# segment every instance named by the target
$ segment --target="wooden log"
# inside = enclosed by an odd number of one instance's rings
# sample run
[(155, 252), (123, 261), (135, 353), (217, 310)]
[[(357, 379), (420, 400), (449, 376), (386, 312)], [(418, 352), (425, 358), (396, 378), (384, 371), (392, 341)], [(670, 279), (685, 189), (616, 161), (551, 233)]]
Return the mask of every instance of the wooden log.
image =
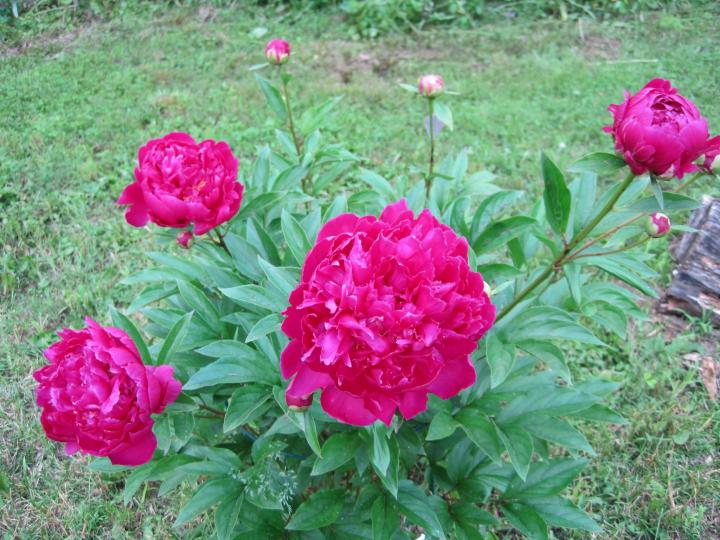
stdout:
[(700, 316), (707, 313), (715, 326), (720, 327), (720, 198), (705, 197), (701, 207), (695, 210), (688, 225), (698, 230), (694, 233), (685, 233), (673, 250), (677, 265), (671, 284), (667, 291), (664, 306), (666, 311)]

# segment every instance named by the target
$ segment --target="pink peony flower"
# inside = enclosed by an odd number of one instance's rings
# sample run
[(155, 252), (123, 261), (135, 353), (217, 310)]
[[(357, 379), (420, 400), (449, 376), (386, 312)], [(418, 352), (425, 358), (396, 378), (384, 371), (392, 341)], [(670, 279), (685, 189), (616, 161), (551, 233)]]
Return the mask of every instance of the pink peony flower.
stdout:
[(646, 220), (646, 231), (648, 235), (654, 238), (664, 237), (670, 230), (671, 226), (669, 218), (665, 214), (657, 212), (650, 215)]
[(708, 146), (705, 152), (703, 164), (704, 169), (711, 173), (716, 173), (720, 172), (720, 136), (716, 136), (708, 142)]
[(118, 200), (119, 205), (130, 205), (126, 212), (126, 221), (136, 227), (143, 227), (149, 220), (162, 227), (182, 228), (194, 224), (194, 234), (201, 235), (232, 218), (240, 208), (244, 187), (237, 180), (238, 162), (227, 143), (206, 140), (198, 144), (187, 133), (173, 132), (159, 139), (151, 140), (139, 150), (139, 165), (135, 170), (135, 182), (127, 186)]
[(191, 248), (193, 238), (194, 238), (192, 231), (181, 231), (176, 237), (177, 242), (182, 248), (187, 249)]
[(636, 176), (648, 172), (666, 178), (676, 177), (681, 179), (685, 173), (697, 171), (697, 167), (694, 163), (704, 152), (707, 147), (709, 134), (707, 122), (692, 102), (679, 94), (669, 81), (662, 79), (654, 79), (636, 94), (625, 93), (625, 101), (620, 104), (611, 104), (608, 109), (614, 116), (613, 126), (607, 126), (603, 129), (614, 137), (616, 150), (625, 160)]
[(477, 342), (493, 324), (496, 310), (485, 291), (482, 276), (468, 267), (468, 243), (425, 209), (416, 219), (403, 200), (385, 208), (380, 217), (344, 214), (328, 222), (322, 229), (303, 266), (300, 285), (291, 293), (282, 328), (291, 340), (281, 356), (281, 371), (285, 378), (293, 377), (286, 392), (288, 401), (309, 396), (317, 389), (322, 389), (321, 406), (333, 418), (354, 425), (368, 425), (379, 419), (389, 425), (396, 409), (408, 420), (426, 409), (428, 392), (447, 400), (474, 383), (477, 377), (469, 356), (477, 348)]
[(290, 46), (287, 41), (280, 39), (273, 39), (265, 46), (265, 55), (269, 63), (275, 65), (280, 65), (285, 63), (289, 60), (290, 52)]
[(439, 95), (444, 90), (444, 82), (441, 76), (433, 74), (427, 74), (420, 77), (418, 84), (418, 90), (421, 95), (428, 97), (433, 97)]
[(47, 436), (52, 440), (65, 443), (68, 455), (79, 451), (96, 456), (107, 456), (113, 464), (134, 466), (149, 462), (157, 445), (152, 429), (154, 423), (151, 414), (158, 414), (180, 394), (182, 384), (173, 378), (173, 367), (166, 365), (145, 367), (135, 345), (127, 334), (117, 328), (100, 326), (91, 319), (86, 318), (87, 327), (78, 331), (67, 329), (59, 332), (60, 341), (49, 347), (44, 354), (50, 363), (32, 374), (38, 383), (37, 403), (42, 409), (41, 422)]

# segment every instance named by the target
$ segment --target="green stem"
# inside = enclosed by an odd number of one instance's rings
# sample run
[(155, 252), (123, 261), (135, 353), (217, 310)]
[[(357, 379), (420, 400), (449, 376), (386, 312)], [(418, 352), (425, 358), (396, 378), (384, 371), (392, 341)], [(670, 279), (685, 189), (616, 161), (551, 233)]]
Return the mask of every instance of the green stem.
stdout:
[[(544, 282), (555, 270), (559, 270), (565, 262), (569, 259), (570, 252), (587, 237), (613, 208), (621, 196), (627, 189), (630, 185), (635, 177), (631, 171), (625, 179), (616, 192), (601, 210), (596, 217), (577, 234), (567, 245), (563, 250), (538, 277), (534, 280), (517, 295), (498, 315), (495, 322), (498, 322), (506, 316), (536, 288)], [(573, 255), (574, 258), (582, 250), (580, 250)]]
[(627, 251), (636, 247), (648, 241), (650, 238), (649, 236), (641, 239), (628, 245), (615, 249), (607, 251), (593, 253), (577, 254), (577, 253), (573, 256), (568, 258), (567, 261), (574, 260), (581, 258), (601, 256)]
[(695, 174), (686, 182), (681, 184), (675, 191), (677, 193), (685, 189), (692, 184), (705, 175), (705, 171), (700, 171)]
[(287, 82), (287, 78), (283, 76), (282, 65), (278, 65), (283, 91), (283, 96), (285, 100), (286, 109), (288, 116), (288, 126), (291, 133), (298, 158), (301, 156), (301, 146), (299, 138), (296, 133), (293, 119)]
[(430, 146), (429, 153), (429, 167), (428, 174), (426, 178), (426, 199), (429, 203), (430, 194), (432, 186), (432, 181), (434, 169), (435, 140), (434, 133), (434, 120), (433, 122), (434, 107), (433, 98), (427, 98), (428, 105)]

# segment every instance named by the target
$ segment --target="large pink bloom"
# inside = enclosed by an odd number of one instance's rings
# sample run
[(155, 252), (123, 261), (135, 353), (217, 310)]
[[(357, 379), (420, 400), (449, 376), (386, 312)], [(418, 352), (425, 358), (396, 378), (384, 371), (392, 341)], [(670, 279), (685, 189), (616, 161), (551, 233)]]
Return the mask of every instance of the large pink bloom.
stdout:
[(43, 408), (41, 421), (47, 436), (52, 440), (66, 443), (66, 453), (72, 454), (79, 450), (95, 456), (107, 456), (114, 464), (136, 466), (149, 461), (157, 445), (156, 439), (152, 431), (153, 421), (151, 414), (161, 413), (166, 405), (174, 401), (181, 391), (181, 384), (173, 378), (173, 368), (167, 365), (147, 366), (142, 363), (138, 350), (127, 334), (117, 328), (100, 326), (91, 319), (86, 318), (87, 327), (78, 331), (66, 329), (58, 333), (61, 339), (46, 350), (45, 355), (50, 363), (32, 374), (38, 383), (37, 404)]
[(634, 174), (639, 175), (648, 172), (658, 176), (682, 178), (685, 173), (697, 171), (697, 166), (693, 163), (707, 150), (709, 134), (707, 122), (692, 102), (679, 94), (669, 81), (662, 79), (653, 79), (636, 94), (632, 95), (626, 91), (624, 103), (610, 105), (608, 109), (614, 116), (613, 126), (607, 126), (603, 129), (612, 134), (615, 140), (615, 149), (625, 160)]
[(126, 213), (126, 222), (137, 227), (143, 227), (149, 220), (162, 227), (184, 228), (194, 223), (194, 234), (201, 235), (232, 218), (239, 210), (243, 194), (243, 185), (237, 181), (238, 162), (227, 143), (206, 140), (198, 144), (187, 133), (173, 132), (159, 139), (152, 139), (138, 151), (139, 164), (135, 171), (135, 182), (127, 186), (118, 200), (118, 204), (130, 206)]
[(281, 370), (285, 378), (293, 378), (287, 390), (288, 403), (305, 397), (322, 388), (321, 405), (330, 416), (348, 424), (367, 425), (378, 419), (389, 425), (397, 407), (408, 420), (426, 409), (428, 391), (446, 400), (474, 383), (476, 376), (470, 357), (480, 339), (495, 321), (495, 307), (486, 293), (481, 275), (469, 269), (467, 242), (425, 210), (416, 219), (403, 200), (385, 208), (380, 217), (344, 214), (325, 224), (305, 261), (300, 284), (291, 294), (282, 329), (292, 339), (281, 356)]

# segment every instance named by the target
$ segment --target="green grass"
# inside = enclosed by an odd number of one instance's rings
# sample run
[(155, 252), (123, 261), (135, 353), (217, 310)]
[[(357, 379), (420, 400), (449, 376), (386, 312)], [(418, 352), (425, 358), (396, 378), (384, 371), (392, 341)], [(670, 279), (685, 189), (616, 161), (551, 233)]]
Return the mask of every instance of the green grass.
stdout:
[[(217, 10), (209, 20), (194, 10), (170, 8), (161, 13), (128, 13), (113, 22), (80, 27), (75, 34), (31, 35), (29, 49), (0, 51), (0, 336), (0, 470), (10, 479), (0, 509), (0, 532), (11, 538), (57, 537), (68, 538), (165, 538), (174, 534), (169, 527), (178, 502), (158, 500), (150, 492), (125, 508), (118, 494), (122, 482), (105, 482), (85, 468), (86, 460), (65, 457), (61, 448), (43, 438), (33, 401), (31, 372), (43, 363), (41, 352), (61, 325), (79, 326), (86, 314), (108, 323), (108, 304), (126, 305), (135, 291), (115, 284), (144, 263), (140, 254), (150, 244), (146, 232), (128, 227), (114, 201), (131, 178), (137, 148), (146, 140), (174, 129), (229, 141), (247, 171), (257, 146), (272, 140), (275, 124), (247, 67), (260, 61), (265, 38), (252, 38), (250, 32), (259, 25), (292, 40), (297, 107), (303, 108), (334, 95), (345, 95), (327, 136), (341, 139), (383, 173), (403, 173), (410, 164), (423, 165), (426, 150), (420, 126), (420, 104), (396, 84), (414, 81), (424, 70), (442, 72), (449, 88), (463, 93), (452, 101), (457, 130), (441, 135), (440, 152), (472, 147), (471, 169), (493, 171), (502, 185), (538, 191), (538, 158), (541, 148), (564, 166), (589, 150), (611, 150), (611, 143), (600, 128), (608, 121), (607, 104), (619, 101), (625, 88), (636, 89), (653, 76), (668, 77), (699, 105), (716, 131), (720, 131), (720, 31), (717, 13), (655, 13), (636, 19), (606, 23), (514, 20), (480, 27), (473, 31), (444, 30), (418, 35), (390, 36), (374, 42), (347, 41), (342, 23), (331, 16), (308, 12), (291, 26), (252, 12)], [(717, 404), (708, 400), (697, 369), (683, 368), (683, 354), (696, 343), (718, 341), (699, 323), (675, 339), (664, 335), (662, 321), (638, 326), (617, 351), (579, 350), (573, 357), (578, 378), (601, 373), (624, 384), (611, 401), (631, 422), (623, 428), (601, 427), (588, 432), (598, 454), (575, 489), (575, 496), (605, 526), (605, 538), (720, 538), (719, 416)], [(652, 249), (663, 255), (666, 246), (661, 242)], [(658, 262), (668, 275), (667, 255)]]

